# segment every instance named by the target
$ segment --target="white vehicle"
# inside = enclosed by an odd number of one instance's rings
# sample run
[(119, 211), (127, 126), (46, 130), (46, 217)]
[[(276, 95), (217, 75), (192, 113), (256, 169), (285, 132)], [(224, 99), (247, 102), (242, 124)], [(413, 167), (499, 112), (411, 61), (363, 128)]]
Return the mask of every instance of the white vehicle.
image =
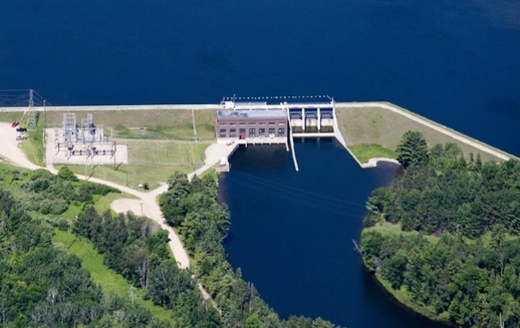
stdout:
[(235, 143), (235, 141), (233, 140), (226, 142), (226, 145), (229, 146)]

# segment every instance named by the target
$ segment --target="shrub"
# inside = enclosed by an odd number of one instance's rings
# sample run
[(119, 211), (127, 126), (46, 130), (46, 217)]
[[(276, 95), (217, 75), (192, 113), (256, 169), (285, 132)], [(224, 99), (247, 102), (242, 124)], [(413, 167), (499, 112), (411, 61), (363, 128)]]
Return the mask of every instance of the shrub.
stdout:
[(65, 180), (72, 181), (78, 181), (78, 179), (74, 174), (67, 166), (64, 166), (59, 169), (58, 174), (59, 177)]

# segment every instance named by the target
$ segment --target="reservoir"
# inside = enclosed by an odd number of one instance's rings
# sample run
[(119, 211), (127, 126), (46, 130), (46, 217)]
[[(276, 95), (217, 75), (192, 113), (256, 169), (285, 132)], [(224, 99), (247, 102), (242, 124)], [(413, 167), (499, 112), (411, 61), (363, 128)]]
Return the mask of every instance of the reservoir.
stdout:
[(314, 140), (307, 139), (296, 141), (295, 145), (300, 171), (296, 173), (290, 155), (283, 146), (252, 146), (238, 149), (230, 159), (231, 171), (219, 178), (219, 199), (228, 204), (231, 214), (231, 229), (225, 245), (229, 260), (235, 269), (240, 267), (245, 280), (252, 281), (265, 301), (284, 318), (294, 315), (318, 316), (349, 328), (376, 327), (400, 328), (415, 327), (444, 327), (416, 316), (394, 304), (389, 297), (363, 268), (361, 257), (354, 249), (352, 239), (359, 239), (365, 212), (364, 204), (371, 191), (379, 186), (388, 185), (396, 174), (398, 166), (391, 164), (381, 164), (378, 168), (362, 170), (338, 142), (328, 139)]

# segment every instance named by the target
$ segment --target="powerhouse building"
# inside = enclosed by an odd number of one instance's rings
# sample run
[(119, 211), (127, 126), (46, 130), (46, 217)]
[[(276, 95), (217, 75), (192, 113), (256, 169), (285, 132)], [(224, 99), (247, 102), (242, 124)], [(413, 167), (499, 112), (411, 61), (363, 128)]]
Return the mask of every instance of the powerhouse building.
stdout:
[(274, 138), (287, 137), (288, 121), (286, 110), (282, 109), (263, 110), (259, 109), (257, 110), (223, 110), (217, 111), (216, 134), (218, 138), (227, 138), (243, 140), (251, 139)]

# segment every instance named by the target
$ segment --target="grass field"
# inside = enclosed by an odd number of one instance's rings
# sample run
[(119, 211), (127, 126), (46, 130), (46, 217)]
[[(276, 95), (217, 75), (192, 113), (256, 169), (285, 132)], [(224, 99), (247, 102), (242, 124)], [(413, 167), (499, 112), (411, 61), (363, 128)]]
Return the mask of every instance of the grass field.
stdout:
[[(123, 298), (128, 298), (132, 287), (125, 279), (124, 277), (112, 270), (103, 264), (103, 257), (94, 248), (91, 242), (83, 238), (79, 238), (69, 232), (55, 229), (55, 234), (53, 238), (53, 242), (63, 244), (68, 254), (72, 254), (80, 258), (82, 267), (90, 273), (93, 281), (101, 286), (104, 294), (108, 296), (113, 293)], [(134, 289), (134, 302), (147, 309), (157, 318), (162, 320), (166, 320), (173, 324), (174, 322), (169, 311), (160, 307), (156, 306), (149, 300), (144, 300), (144, 292), (139, 289)]]
[[(362, 232), (369, 231), (379, 231), (382, 235), (387, 236), (391, 235), (395, 236), (402, 235), (417, 235), (420, 233), (416, 231), (401, 231), (401, 224), (394, 224), (384, 221), (386, 222), (379, 223), (372, 227), (365, 227)], [(439, 239), (439, 237), (432, 235), (423, 235), (428, 241), (433, 242), (437, 242)]]
[(216, 139), (215, 131), (216, 111), (214, 110), (196, 110), (195, 113), (195, 117), (198, 139), (201, 140), (212, 140)]
[(123, 198), (136, 199), (136, 197), (132, 195), (125, 193), (110, 193), (104, 196), (95, 195), (94, 198), (94, 208), (95, 208), (97, 212), (102, 213), (108, 210), (110, 210), (110, 206), (113, 201)]
[[(1, 112), (0, 115), (0, 122), (6, 122), (10, 123), (14, 121), (20, 121), (21, 117), (22, 119), (23, 113), (21, 112)], [(26, 124), (23, 122), (22, 122), (22, 123)]]
[(352, 152), (361, 163), (366, 163), (371, 158), (375, 158), (380, 157), (396, 159), (397, 155), (395, 151), (376, 144), (358, 144), (349, 146), (350, 151)]
[[(163, 110), (134, 110), (106, 111), (92, 112), (94, 123), (101, 125), (106, 129), (105, 133), (110, 133), (108, 128), (113, 128), (114, 137), (128, 139), (163, 139), (186, 140), (193, 140), (194, 138), (192, 110), (188, 109), (170, 110)], [(215, 140), (214, 126), (215, 116), (215, 110), (194, 110), (198, 139), (201, 140)], [(63, 112), (47, 112), (46, 117), (47, 127), (60, 126)], [(71, 112), (76, 114), (76, 120), (80, 123), (82, 118), (86, 117), (87, 112)]]
[[(439, 143), (443, 144), (449, 142), (457, 143), (467, 157), (472, 152), (475, 154), (480, 154), (483, 160), (490, 160), (499, 161), (496, 157), (452, 138), (422, 124), (411, 120), (402, 115), (377, 106), (360, 108), (355, 108), (343, 107), (339, 103), (336, 108), (336, 114), (340, 130), (343, 135), (348, 146), (352, 146), (366, 144), (376, 144), (388, 149), (395, 149), (400, 141), (403, 134), (408, 130), (420, 131), (424, 135), (429, 146), (432, 146)], [(385, 154), (379, 154), (374, 157), (381, 157)]]
[[(98, 178), (117, 183), (121, 185), (125, 185), (131, 188), (138, 189), (138, 185), (141, 184), (148, 183), (151, 190), (160, 186), (161, 182), (167, 182), (168, 178), (176, 172), (188, 173), (193, 171), (195, 168), (188, 166), (173, 166), (141, 165), (127, 165), (123, 164), (116, 170), (113, 165), (104, 165), (96, 166), (94, 169), (80, 165), (67, 165), (75, 174), (88, 175), (92, 175), (92, 177)], [(55, 168), (60, 169), (59, 164)]]
[(148, 183), (150, 190), (159, 187), (161, 182), (166, 182), (171, 175), (178, 171), (185, 173), (189, 173), (200, 167), (204, 164), (205, 155), (204, 151), (210, 144), (207, 142), (198, 142), (200, 143), (163, 140), (146, 140), (126, 139), (119, 142), (128, 145), (129, 160), (129, 164), (123, 164), (116, 169), (113, 165), (100, 165), (92, 167), (86, 167), (82, 165), (69, 165), (69, 167), (75, 174), (89, 175), (93, 174), (93, 177), (111, 181), (137, 189), (139, 184)]
[(44, 126), (43, 121), (39, 120), (35, 131), (27, 131), (28, 139), (21, 142), (21, 147), (27, 158), (31, 162), (43, 167), (45, 166), (43, 155), (44, 153), (44, 147), (43, 136)]
[(134, 140), (128, 139), (126, 140), (119, 140), (119, 143), (127, 144), (129, 156), (129, 163), (133, 165), (165, 165), (187, 167), (199, 166), (204, 163), (205, 155), (204, 151), (211, 144), (207, 142), (198, 142), (200, 143), (161, 140)]

